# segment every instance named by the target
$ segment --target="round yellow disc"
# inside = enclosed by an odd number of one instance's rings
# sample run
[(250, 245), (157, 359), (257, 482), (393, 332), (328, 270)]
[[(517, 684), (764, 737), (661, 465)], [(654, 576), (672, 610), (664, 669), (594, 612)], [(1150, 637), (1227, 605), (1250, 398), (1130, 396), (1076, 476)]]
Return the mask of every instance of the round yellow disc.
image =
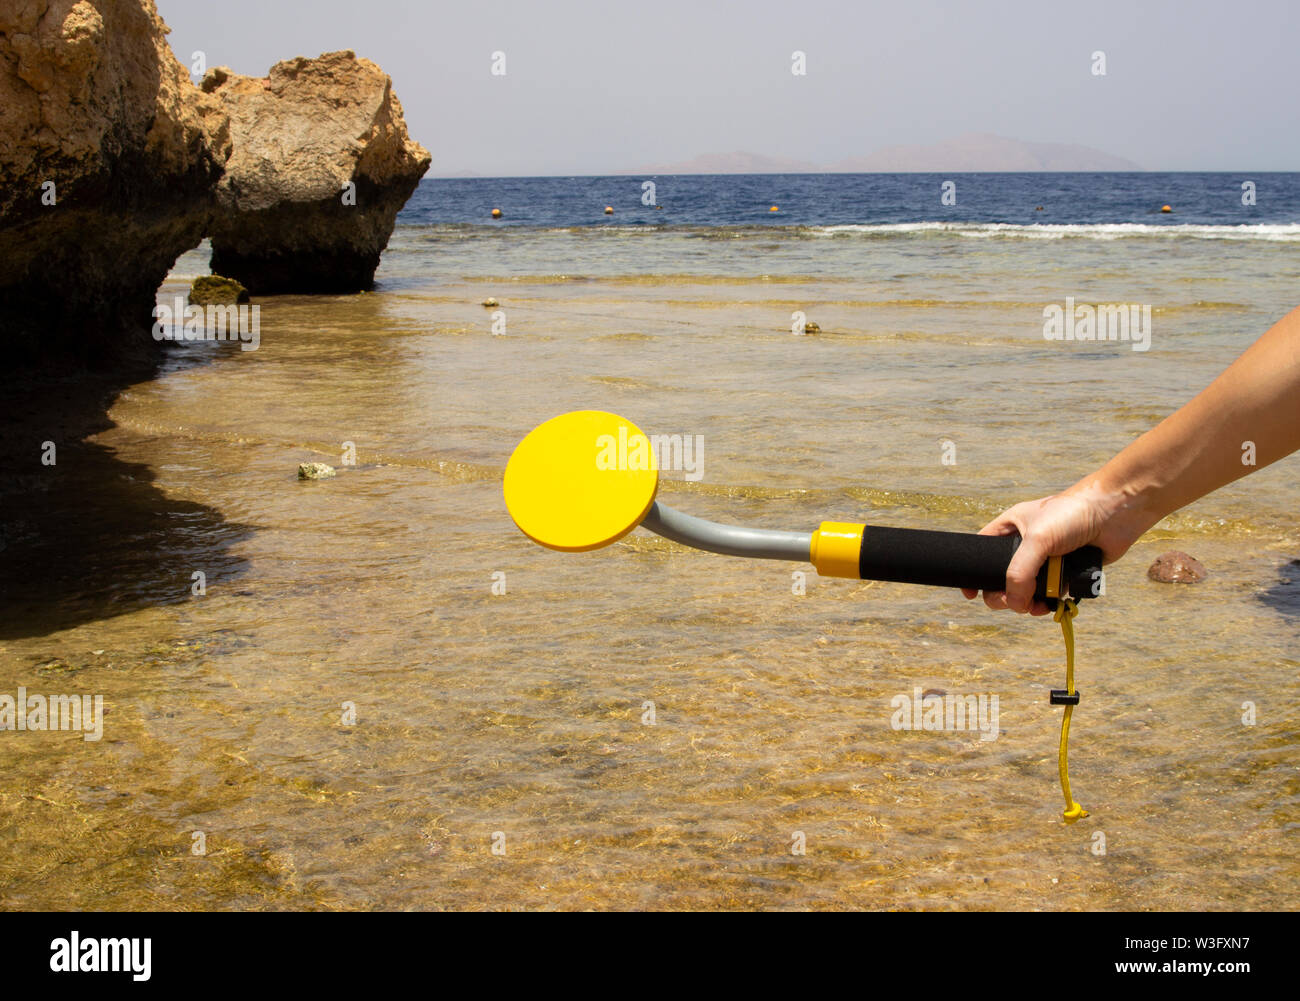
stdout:
[(654, 501), (658, 482), (657, 467), (648, 436), (627, 419), (605, 411), (585, 410), (562, 414), (539, 425), (518, 444), (507, 465), (504, 480), (504, 498), (513, 521), (530, 539), (548, 548), (569, 552), (587, 551), (609, 545), (632, 531), (644, 518)]

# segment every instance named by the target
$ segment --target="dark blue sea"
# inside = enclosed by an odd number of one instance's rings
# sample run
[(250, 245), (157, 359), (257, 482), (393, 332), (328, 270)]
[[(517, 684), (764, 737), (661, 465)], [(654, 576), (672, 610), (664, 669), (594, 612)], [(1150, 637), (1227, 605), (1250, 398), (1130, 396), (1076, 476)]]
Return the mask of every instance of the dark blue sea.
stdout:
[[(493, 225), (501, 227), (831, 227), (1150, 226), (1154, 227), (1295, 225), (1300, 223), (1300, 173), (1139, 173), (778, 174), (425, 179), (398, 218), (402, 225)], [(492, 223), (491, 209), (501, 208), (502, 219)], [(945, 204), (945, 184), (952, 184)]]

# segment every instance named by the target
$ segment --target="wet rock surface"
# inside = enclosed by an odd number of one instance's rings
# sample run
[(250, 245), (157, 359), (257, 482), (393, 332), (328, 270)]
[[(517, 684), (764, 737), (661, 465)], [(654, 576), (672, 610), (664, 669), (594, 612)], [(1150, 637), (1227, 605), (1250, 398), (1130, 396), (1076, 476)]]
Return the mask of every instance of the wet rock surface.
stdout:
[(1180, 551), (1171, 551), (1164, 554), (1152, 563), (1148, 570), (1148, 576), (1151, 580), (1164, 583), (1196, 583), (1204, 580), (1209, 573), (1201, 562), (1184, 552)]
[(229, 305), (249, 302), (248, 290), (237, 281), (218, 275), (197, 276), (192, 282), (188, 297), (191, 304), (200, 306), (215, 305)]

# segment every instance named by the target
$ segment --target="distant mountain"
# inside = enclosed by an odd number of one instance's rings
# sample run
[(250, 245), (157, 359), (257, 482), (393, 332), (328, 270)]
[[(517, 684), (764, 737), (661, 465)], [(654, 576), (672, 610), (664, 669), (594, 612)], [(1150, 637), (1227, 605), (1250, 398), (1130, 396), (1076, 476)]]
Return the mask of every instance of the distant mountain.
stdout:
[(949, 141), (928, 145), (901, 145), (886, 147), (866, 156), (839, 161), (826, 169), (833, 172), (933, 172), (1142, 171), (1142, 167), (1133, 162), (1089, 147), (1072, 144), (1026, 142), (985, 133), (968, 133)]
[(865, 156), (841, 160), (829, 165), (746, 152), (706, 153), (687, 161), (613, 173), (642, 175), (665, 174), (719, 174), (901, 172), (972, 172), (1143, 171), (1142, 167), (1134, 162), (1089, 147), (1072, 144), (1027, 142), (985, 133), (968, 133), (948, 141), (926, 145), (900, 145), (885, 147)]
[(684, 162), (655, 166), (640, 170), (616, 171), (622, 173), (642, 175), (659, 174), (752, 174), (777, 173), (808, 173), (819, 172), (826, 169), (811, 162), (763, 155), (747, 152), (731, 152), (727, 153), (706, 153)]

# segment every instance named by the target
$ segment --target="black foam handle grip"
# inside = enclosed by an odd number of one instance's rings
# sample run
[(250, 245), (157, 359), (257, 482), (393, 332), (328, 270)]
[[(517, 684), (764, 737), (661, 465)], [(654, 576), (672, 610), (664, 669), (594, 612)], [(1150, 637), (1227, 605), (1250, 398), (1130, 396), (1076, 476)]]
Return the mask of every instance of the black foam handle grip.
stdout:
[[(859, 561), (860, 578), (864, 579), (993, 591), (1005, 591), (1007, 568), (1021, 541), (1019, 535), (997, 536), (872, 526), (867, 525), (864, 532)], [(1073, 599), (1093, 598), (1101, 593), (1102, 554), (1096, 547), (1085, 546), (1062, 558), (1062, 586)], [(1046, 599), (1048, 564), (1044, 563), (1038, 575), (1035, 598)]]

